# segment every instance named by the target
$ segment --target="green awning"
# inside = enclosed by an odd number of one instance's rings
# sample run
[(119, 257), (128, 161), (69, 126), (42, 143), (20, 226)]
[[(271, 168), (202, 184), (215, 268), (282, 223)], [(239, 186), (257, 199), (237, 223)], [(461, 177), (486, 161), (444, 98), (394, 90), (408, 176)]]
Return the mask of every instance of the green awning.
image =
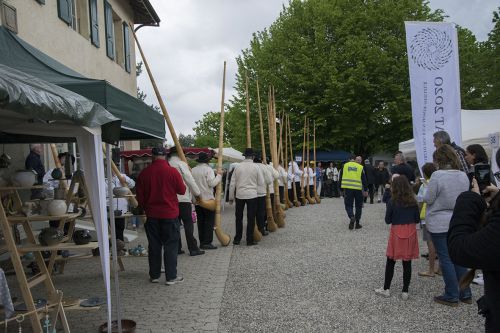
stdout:
[[(12, 129), (13, 124), (20, 125), (37, 122), (47, 124), (60, 125), (74, 125), (94, 128), (97, 127), (101, 128), (103, 140), (114, 144), (120, 139), (120, 129), (121, 121), (110, 113), (99, 104), (88, 99), (78, 94), (4, 65), (0, 64), (0, 118), (2, 122), (0, 126), (0, 131), (7, 132)], [(7, 138), (16, 138), (11, 134), (0, 135), (0, 141), (8, 141)], [(64, 138), (72, 142), (75, 138)], [(18, 141), (24, 141), (19, 134)]]
[(86, 78), (48, 56), (39, 50), (33, 47), (0, 25), (0, 63), (7, 66), (69, 90), (100, 104), (114, 116), (122, 120), (120, 138), (122, 140), (134, 140), (154, 137), (163, 139), (165, 135), (165, 128), (163, 116), (138, 99), (116, 88), (106, 81)]

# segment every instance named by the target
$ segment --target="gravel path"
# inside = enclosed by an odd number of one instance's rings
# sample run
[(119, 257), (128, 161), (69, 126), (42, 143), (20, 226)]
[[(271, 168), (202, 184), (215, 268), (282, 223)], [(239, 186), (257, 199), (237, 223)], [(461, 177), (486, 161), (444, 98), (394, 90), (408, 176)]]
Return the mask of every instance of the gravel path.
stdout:
[[(405, 302), (399, 298), (402, 285), (402, 267), (398, 262), (393, 281), (391, 298), (385, 299), (374, 294), (373, 290), (383, 285), (383, 279), (388, 228), (383, 221), (385, 204), (365, 205), (362, 220), (363, 230), (349, 231), (342, 199), (324, 199), (321, 204), (287, 210), (287, 227), (268, 236), (255, 247), (238, 246), (233, 249), (220, 315), (219, 332), (402, 332), (479, 332), (483, 330), (483, 321), (477, 314), (476, 305), (461, 304), (457, 309), (432, 303), (432, 297), (441, 293), (444, 286), (441, 278), (419, 278), (417, 272), (426, 268), (427, 261), (423, 259), (413, 263), (413, 271), (409, 300)], [(474, 286), (473, 292), (475, 299), (482, 294), (481, 288)], [(421, 242), (422, 253), (427, 251), (425, 245)]]

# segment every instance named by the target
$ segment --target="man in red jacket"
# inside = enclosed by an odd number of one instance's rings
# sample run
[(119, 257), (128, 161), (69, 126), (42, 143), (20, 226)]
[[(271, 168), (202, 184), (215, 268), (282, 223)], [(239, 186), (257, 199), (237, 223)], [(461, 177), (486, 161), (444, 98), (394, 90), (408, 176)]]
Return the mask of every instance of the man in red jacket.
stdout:
[(139, 204), (145, 211), (147, 218), (145, 229), (148, 240), (148, 256), (150, 281), (157, 284), (161, 275), (161, 260), (162, 246), (164, 251), (163, 257), (166, 277), (166, 285), (172, 285), (183, 281), (182, 277), (177, 275), (177, 260), (178, 244), (180, 236), (179, 208), (177, 195), (183, 195), (186, 190), (182, 177), (176, 169), (170, 166), (166, 159), (166, 150), (163, 148), (153, 148), (152, 151), (153, 160), (152, 164), (143, 170), (138, 177), (136, 185), (137, 200)]

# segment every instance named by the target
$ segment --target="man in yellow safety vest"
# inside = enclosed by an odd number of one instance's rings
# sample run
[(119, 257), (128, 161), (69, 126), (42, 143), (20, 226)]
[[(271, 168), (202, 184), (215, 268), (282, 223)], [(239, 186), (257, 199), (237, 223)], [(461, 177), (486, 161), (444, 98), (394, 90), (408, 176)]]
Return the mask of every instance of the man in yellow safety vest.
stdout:
[[(363, 196), (367, 196), (367, 182), (365, 174), (363, 171), (362, 160), (360, 156), (356, 157), (353, 154), (349, 162), (345, 163), (340, 173), (340, 177), (341, 189), (344, 190), (344, 203), (347, 214), (350, 220), (349, 225), (349, 229), (361, 229), (360, 220), (362, 212), (363, 202)], [(355, 203), (356, 211), (354, 214), (353, 207)], [(359, 159), (359, 161), (354, 161)]]

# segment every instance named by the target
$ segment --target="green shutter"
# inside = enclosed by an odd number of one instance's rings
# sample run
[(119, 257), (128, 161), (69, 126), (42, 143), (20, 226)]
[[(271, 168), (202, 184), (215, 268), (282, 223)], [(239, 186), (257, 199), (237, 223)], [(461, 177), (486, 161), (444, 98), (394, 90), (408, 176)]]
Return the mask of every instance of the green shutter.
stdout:
[(69, 25), (71, 25), (72, 21), (72, 0), (59, 0), (57, 1), (58, 9), (58, 17)]
[(125, 69), (129, 74), (131, 71), (131, 64), (130, 37), (130, 29), (127, 23), (125, 21), (123, 24), (124, 48), (125, 68)]
[(112, 8), (110, 4), (106, 1), (104, 1), (105, 19), (106, 44), (107, 56), (112, 59), (115, 59), (115, 51), (114, 38), (113, 19)]
[(91, 29), (90, 28), (91, 34), (91, 40), (92, 44), (98, 47), (100, 46), (99, 39), (99, 30), (98, 19), (97, 4), (97, 0), (89, 0), (90, 25)]

